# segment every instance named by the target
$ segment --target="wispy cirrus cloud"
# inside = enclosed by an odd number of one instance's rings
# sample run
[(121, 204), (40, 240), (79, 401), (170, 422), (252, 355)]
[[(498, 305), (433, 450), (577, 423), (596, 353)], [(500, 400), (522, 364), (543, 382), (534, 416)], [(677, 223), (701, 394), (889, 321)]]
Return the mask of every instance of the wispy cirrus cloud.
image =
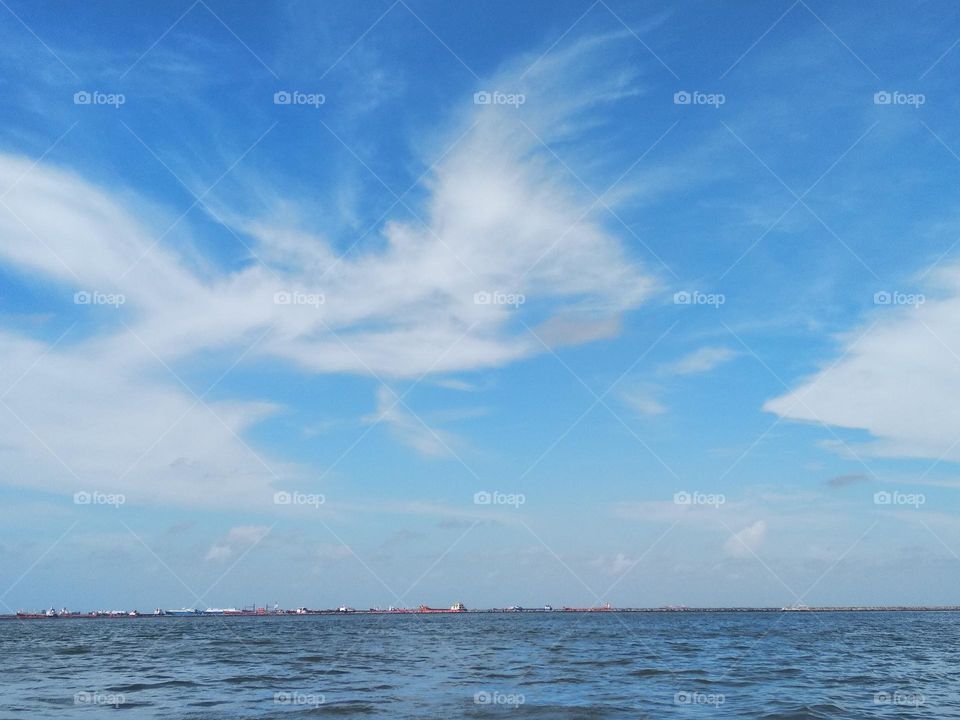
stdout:
[[(0, 264), (37, 280), (80, 324), (59, 343), (0, 332), (0, 351), (7, 360), (0, 371), (9, 410), (0, 413), (4, 461), (15, 483), (62, 492), (92, 487), (126, 493), (132, 501), (184, 504), (264, 503), (277, 479), (295, 477), (303, 470), (254, 449), (242, 436), (254, 425), (282, 409), (272, 401), (211, 399), (208, 388), (187, 388), (180, 378), (199, 355), (224, 357), (225, 371), (249, 359), (279, 361), (307, 373), (351, 373), (379, 378), (407, 378), (499, 367), (547, 350), (518, 320), (540, 329), (548, 347), (582, 343), (617, 334), (621, 315), (644, 302), (656, 287), (656, 277), (637, 262), (604, 223), (592, 197), (549, 147), (561, 141), (573, 159), (586, 153), (584, 131), (594, 126), (604, 105), (636, 92), (627, 71), (597, 82), (589, 70), (606, 62), (604, 51), (617, 38), (592, 38), (554, 52), (523, 78), (519, 62), (490, 79), (490, 85), (528, 93), (524, 108), (470, 104), (455, 114), (443, 159), (426, 173), (413, 220), (407, 212), (381, 222), (378, 248), (344, 255), (325, 238), (323, 227), (293, 227), (271, 213), (248, 217), (225, 197), (207, 197), (200, 203), (252, 249), (251, 263), (227, 267), (204, 255), (203, 244), (186, 223), (132, 193), (96, 185), (79, 173), (22, 157), (0, 154), (0, 187), (8, 188), (0, 218)], [(445, 455), (443, 433), (427, 428), (401, 406), (390, 408), (381, 389), (377, 404), (398, 438), (428, 455)], [(124, 298), (117, 306), (72, 304), (77, 292)], [(478, 293), (524, 297), (525, 303), (480, 302)]]
[(708, 346), (700, 348), (677, 360), (663, 369), (670, 374), (677, 375), (688, 375), (708, 372), (734, 359), (740, 353), (725, 347)]
[(447, 431), (432, 427), (424, 420), (406, 408), (400, 395), (386, 386), (381, 386), (377, 392), (377, 408), (375, 413), (367, 418), (368, 423), (385, 423), (399, 440), (423, 455), (431, 457), (447, 457), (454, 456), (455, 452), (452, 446), (459, 444), (459, 439)]

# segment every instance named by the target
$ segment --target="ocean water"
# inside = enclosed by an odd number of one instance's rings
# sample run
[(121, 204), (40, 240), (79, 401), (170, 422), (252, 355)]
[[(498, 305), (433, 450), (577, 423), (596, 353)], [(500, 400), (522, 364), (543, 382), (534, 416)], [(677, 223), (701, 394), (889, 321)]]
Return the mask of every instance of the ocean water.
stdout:
[(303, 617), (0, 621), (0, 718), (136, 718), (511, 718), (960, 718), (960, 613), (922, 612), (835, 613), (507, 614), (336, 616)]

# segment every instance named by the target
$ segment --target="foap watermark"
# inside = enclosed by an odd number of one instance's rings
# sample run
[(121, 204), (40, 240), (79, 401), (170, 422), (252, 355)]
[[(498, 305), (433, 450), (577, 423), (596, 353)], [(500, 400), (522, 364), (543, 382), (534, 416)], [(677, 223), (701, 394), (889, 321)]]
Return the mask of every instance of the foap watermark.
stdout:
[(877, 505), (906, 506), (910, 506), (917, 508), (926, 503), (926, 498), (924, 494), (920, 493), (907, 493), (896, 491), (879, 491), (873, 494), (873, 502)]
[(674, 694), (674, 701), (675, 705), (693, 705), (710, 706), (716, 708), (725, 703), (726, 701), (725, 695), (721, 693), (707, 693), (695, 691), (679, 691)]
[(309, 306), (317, 308), (325, 304), (325, 295), (322, 293), (314, 293), (298, 291), (279, 291), (274, 294), (273, 300), (275, 305), (286, 305)]
[(126, 302), (125, 294), (119, 293), (108, 293), (95, 290), (90, 291), (86, 290), (81, 290), (74, 293), (73, 298), (74, 305), (100, 305), (118, 308)]
[(126, 699), (124, 694), (118, 693), (94, 691), (95, 692), (84, 691), (74, 693), (74, 705), (81, 705), (111, 706), (116, 708), (126, 703)]
[(892, 691), (879, 691), (874, 694), (874, 705), (889, 705), (905, 707), (919, 707), (926, 704), (926, 698), (922, 693), (913, 691), (905, 691), (896, 690)]
[(324, 94), (320, 93), (308, 93), (296, 90), (290, 91), (282, 90), (274, 93), (273, 98), (273, 104), (278, 105), (311, 106), (316, 109), (325, 104), (326, 98)]
[(725, 294), (719, 293), (705, 293), (698, 290), (685, 290), (674, 293), (673, 298), (674, 305), (712, 306), (717, 309), (726, 302)]
[(526, 498), (524, 494), (520, 493), (506, 493), (497, 490), (493, 491), (478, 491), (473, 496), (473, 503), (479, 505), (506, 505), (518, 508), (526, 502)]
[(526, 102), (526, 98), (524, 94), (520, 93), (506, 93), (499, 91), (476, 91), (473, 96), (474, 105), (504, 105), (518, 108)]
[(676, 105), (703, 105), (718, 108), (726, 102), (726, 98), (724, 94), (720, 93), (706, 93), (699, 91), (691, 91), (681, 90), (674, 93), (672, 102)]
[(485, 690), (474, 693), (474, 703), (477, 705), (493, 705), (513, 707), (517, 707), (525, 703), (525, 696), (521, 693), (509, 693), (496, 690), (489, 691)]
[(500, 291), (479, 291), (474, 294), (474, 303), (477, 305), (488, 305), (509, 306), (517, 308), (526, 302), (526, 298), (524, 294), (520, 293), (512, 293)]
[(907, 93), (899, 91), (892, 91), (882, 90), (874, 93), (873, 102), (876, 105), (902, 105), (914, 107), (915, 109), (925, 104), (926, 100), (925, 95), (921, 93)]
[(679, 491), (673, 494), (673, 502), (677, 505), (687, 505), (710, 506), (718, 508), (726, 502), (725, 495), (718, 493), (705, 493), (697, 491)]
[(298, 491), (288, 491), (282, 490), (274, 493), (273, 498), (274, 505), (286, 505), (311, 506), (318, 508), (326, 502), (325, 495), (316, 493), (306, 493)]
[(94, 490), (95, 491), (79, 491), (73, 494), (73, 502), (77, 505), (103, 505), (112, 506), (118, 508), (126, 502), (125, 495), (118, 493), (106, 493)]
[(297, 691), (279, 691), (273, 693), (273, 700), (275, 704), (309, 707), (317, 707), (325, 703), (325, 695), (318, 693), (308, 693)]
[(873, 298), (874, 305), (887, 305), (910, 306), (918, 308), (926, 302), (925, 295), (918, 293), (906, 293), (898, 291), (887, 291), (885, 290), (874, 293)]
[(116, 109), (126, 102), (125, 94), (119, 93), (108, 93), (97, 90), (91, 91), (82, 90), (74, 93), (73, 98), (74, 105), (112, 106)]

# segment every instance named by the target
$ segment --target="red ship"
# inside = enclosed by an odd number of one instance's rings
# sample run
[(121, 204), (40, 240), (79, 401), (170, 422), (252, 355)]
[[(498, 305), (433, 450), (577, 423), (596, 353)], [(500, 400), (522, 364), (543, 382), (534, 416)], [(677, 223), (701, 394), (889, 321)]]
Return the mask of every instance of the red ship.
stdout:
[(564, 607), (563, 610), (565, 612), (595, 612), (612, 611), (613, 609), (609, 602), (601, 606), (590, 607), (586, 608), (578, 608)]

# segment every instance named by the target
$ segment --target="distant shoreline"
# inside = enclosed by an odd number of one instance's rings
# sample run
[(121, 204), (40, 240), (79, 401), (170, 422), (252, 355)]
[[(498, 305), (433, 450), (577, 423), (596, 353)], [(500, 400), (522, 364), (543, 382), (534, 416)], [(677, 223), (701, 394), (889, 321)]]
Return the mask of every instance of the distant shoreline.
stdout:
[(608, 607), (547, 609), (543, 608), (489, 609), (369, 609), (281, 610), (224, 612), (219, 610), (207, 611), (200, 610), (187, 614), (181, 612), (141, 613), (137, 611), (121, 612), (62, 613), (50, 615), (36, 612), (9, 614), (0, 614), (0, 620), (45, 620), (50, 621), (80, 619), (89, 620), (216, 618), (228, 619), (243, 618), (294, 617), (372, 615), (502, 615), (535, 614), (541, 615), (630, 613), (635, 614), (784, 613), (796, 614), (838, 612), (960, 612), (960, 606), (819, 606), (815, 607), (782, 608), (772, 607), (692, 607), (618, 608)]

